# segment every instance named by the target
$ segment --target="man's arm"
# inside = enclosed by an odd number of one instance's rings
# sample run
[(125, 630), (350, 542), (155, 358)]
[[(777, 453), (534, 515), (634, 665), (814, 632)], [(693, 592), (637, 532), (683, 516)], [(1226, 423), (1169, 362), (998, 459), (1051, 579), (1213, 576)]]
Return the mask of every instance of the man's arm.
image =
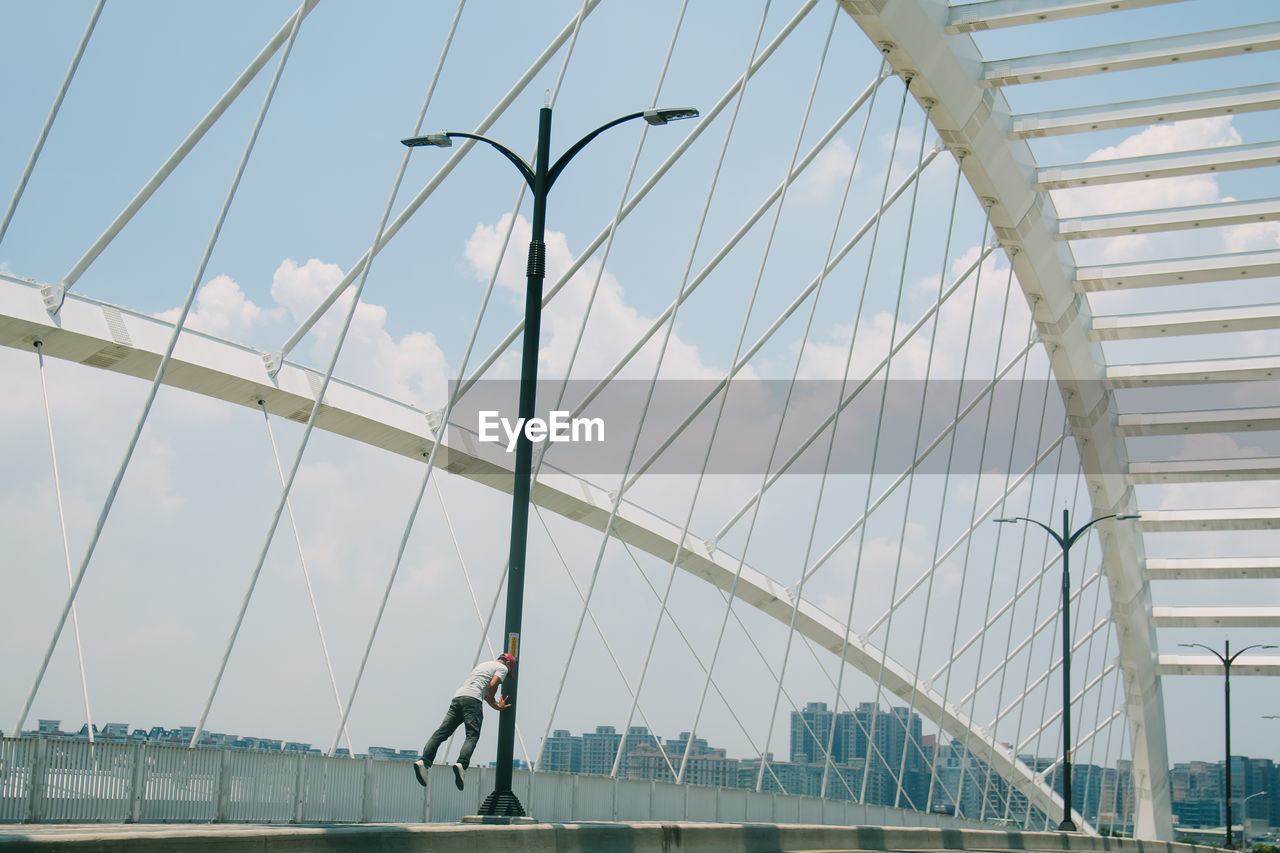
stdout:
[(509, 708), (510, 704), (505, 695), (499, 699), (496, 698), (497, 687), (501, 684), (501, 679), (499, 675), (495, 674), (491, 679), (484, 698), (486, 703), (495, 709), (500, 711)]

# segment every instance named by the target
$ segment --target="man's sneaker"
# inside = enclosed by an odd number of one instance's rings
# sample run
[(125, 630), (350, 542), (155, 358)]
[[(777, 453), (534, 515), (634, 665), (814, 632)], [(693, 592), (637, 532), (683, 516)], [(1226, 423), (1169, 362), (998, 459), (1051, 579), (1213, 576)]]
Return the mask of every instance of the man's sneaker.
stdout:
[(427, 779), (428, 767), (423, 760), (419, 759), (413, 763), (414, 774), (419, 784), (426, 788), (428, 783)]
[(459, 763), (453, 763), (452, 768), (455, 780), (455, 784), (458, 790), (463, 790), (465, 782), (464, 777), (465, 768)]

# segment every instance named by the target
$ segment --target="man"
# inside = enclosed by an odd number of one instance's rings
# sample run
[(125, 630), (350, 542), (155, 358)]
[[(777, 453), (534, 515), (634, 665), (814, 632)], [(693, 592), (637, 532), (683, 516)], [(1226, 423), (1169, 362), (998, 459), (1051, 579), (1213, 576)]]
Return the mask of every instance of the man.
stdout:
[(481, 700), (500, 712), (510, 707), (507, 697), (497, 698), (497, 690), (515, 664), (515, 657), (503, 652), (496, 660), (483, 663), (473, 669), (453, 696), (443, 721), (425, 745), (422, 758), (413, 764), (415, 777), (422, 786), (427, 786), (427, 771), (433, 762), (439, 746), (455, 732), (459, 725), (464, 726), (466, 737), (456, 762), (452, 766), (456, 787), (462, 791), (464, 787), (464, 774), (478, 741), (483, 719)]

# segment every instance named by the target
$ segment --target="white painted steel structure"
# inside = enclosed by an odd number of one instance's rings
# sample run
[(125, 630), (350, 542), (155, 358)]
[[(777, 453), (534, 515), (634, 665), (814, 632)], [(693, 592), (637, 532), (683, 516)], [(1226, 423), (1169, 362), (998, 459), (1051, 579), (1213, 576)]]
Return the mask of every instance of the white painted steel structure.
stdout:
[[(550, 734), (586, 619), (590, 616), (627, 693), (624, 730), (651, 717), (640, 700), (666, 618), (676, 627), (702, 686), (689, 732), (709, 739), (702, 712), (713, 691), (759, 758), (781, 748), (775, 727), (808, 696), (834, 688), (834, 708), (850, 711), (872, 686), (876, 705), (890, 693), (939, 732), (931, 753), (909, 733), (892, 768), (872, 723), (860, 768), (836, 768), (834, 728), (821, 736), (822, 789), (869, 801), (883, 763), (895, 804), (910, 802), (908, 768), (927, 761), (924, 810), (942, 799), (972, 818), (1026, 823), (1056, 815), (1053, 683), (1060, 679), (1054, 555), (1024, 533), (1013, 546), (988, 520), (1005, 515), (1142, 513), (1137, 524), (1104, 523), (1079, 551), (1073, 653), (1085, 662), (1071, 694), (1080, 721), (1076, 763), (1131, 761), (1131, 795), (1111, 791), (1110, 819), (1150, 839), (1172, 839), (1163, 676), (1219, 674), (1209, 657), (1162, 653), (1161, 633), (1187, 628), (1280, 628), (1275, 606), (1154, 605), (1152, 583), (1258, 582), (1280, 577), (1274, 557), (1168, 551), (1170, 537), (1280, 529), (1280, 508), (1223, 504), (1218, 491), (1157, 493), (1154, 489), (1190, 484), (1273, 483), (1280, 477), (1280, 411), (1269, 404), (1280, 372), (1280, 303), (1220, 296), (1242, 286), (1275, 284), (1280, 252), (1245, 240), (1280, 219), (1276, 122), (1280, 87), (1249, 64), (1235, 86), (1184, 92), (1185, 77), (1157, 73), (1178, 63), (1241, 63), (1280, 47), (1280, 21), (1197, 27), (1146, 38), (1147, 22), (1186, 27), (1174, 0), (993, 0), (948, 6), (939, 0), (795, 0), (780, 14), (765, 3), (754, 41), (730, 74), (701, 71), (719, 86), (696, 125), (655, 155), (636, 150), (617, 206), (572, 224), (574, 245), (543, 300), (547, 312), (581, 296), (554, 379), (581, 378), (574, 361), (594, 343), (608, 360), (592, 365), (586, 410), (597, 392), (651, 368), (655, 383), (669, 344), (720, 349), (713, 383), (696, 409), (642, 420), (624, 466), (605, 475), (543, 466), (532, 502), (573, 523), (548, 535), (582, 605), (541, 737)], [(429, 480), (457, 477), (509, 493), (511, 476), (466, 433), (440, 430), (475, 381), (493, 377), (522, 329), (480, 335), (500, 267), (494, 264), (472, 335), (448, 361), (457, 393), (425, 404), (342, 380), (337, 361), (375, 261), (415, 216), (450, 210), (445, 192), (464, 193), (471, 144), (444, 155), (409, 203), (397, 204), (406, 158), (367, 251), (313, 300), (283, 344), (252, 347), (184, 327), (250, 156), (295, 41), (306, 44), (315, 0), (303, 3), (60, 281), (0, 268), (0, 344), (154, 382), (79, 567), (66, 557), (72, 587), (18, 722), (23, 724), (87, 570), (159, 388), (169, 386), (306, 425), (291, 468), (277, 459), (283, 488), (195, 733), (203, 728), (267, 557), (314, 427), (399, 456), (422, 479), (351, 689), (344, 695), (325, 652), (344, 731)], [(164, 319), (89, 296), (92, 266), (258, 74), (279, 62), (183, 308)], [(1045, 142), (1103, 131), (1141, 134), (1175, 123), (1256, 113), (1269, 117), (1222, 144), (1042, 163)], [(592, 610), (597, 586), (611, 583), (610, 540), (625, 547), (656, 599), (655, 621), (639, 667), (623, 665)], [(662, 296), (632, 326), (591, 315), (610, 253), (649, 253), (655, 243), (684, 247), (693, 235), (685, 267), (654, 265)], [(593, 39), (591, 15), (624, 15), (602, 0), (585, 0), (474, 129), (487, 134), (537, 79), (557, 98), (580, 38)], [(729, 385), (767, 375), (788, 387), (776, 434), (743, 448), (719, 432)], [(749, 99), (773, 75), (813, 78), (806, 106), (776, 143), (734, 128), (780, 109)], [(759, 658), (768, 700), (753, 695), (741, 718), (715, 673), (746, 646), (722, 650), (732, 618)], [(714, 642), (699, 650), (678, 624), (676, 569), (707, 582), (715, 597)], [(726, 508), (695, 516), (705, 473), (720, 446), (756, 462)], [(648, 467), (701, 428), (709, 438), (686, 473), (698, 473), (687, 512)], [(1244, 234), (1221, 252), (1097, 252), (1098, 242), (1196, 233)], [(986, 37), (1016, 27), (1040, 45), (1082, 21), (1101, 22), (1090, 45), (1012, 57), (993, 52)], [(1255, 195), (1169, 205), (1164, 181), (1256, 174)], [(798, 375), (838, 380), (838, 392), (789, 445), (781, 441)], [(95, 23), (99, 3), (0, 227), (3, 242)], [(1044, 83), (1117, 74), (1108, 102), (1063, 105)], [(845, 197), (799, 227), (787, 218), (817, 191), (805, 182), (835, 169)], [(347, 312), (328, 366), (305, 366), (297, 348), (325, 320)], [(844, 471), (834, 443), (842, 418), (859, 420), (870, 466)], [(965, 792), (968, 755), (998, 771), (1010, 790)], [(1119, 188), (1146, 206), (1092, 209), (1068, 193)], [(913, 417), (886, 400), (889, 378), (922, 383)], [(621, 745), (613, 762), (613, 820), (668, 816), (670, 809), (619, 809)], [(858, 83), (823, 89), (825, 65), (849, 60), (862, 57)], [(770, 516), (795, 507), (795, 483), (819, 483), (812, 508), (771, 529)], [(1192, 455), (1164, 439), (1209, 435), (1239, 453)], [(757, 792), (740, 795), (744, 821), (762, 808), (771, 759), (758, 761)], [(1237, 675), (1280, 675), (1275, 657), (1260, 656), (1234, 666)], [(458, 6), (422, 110), (431, 102), (465, 3)], [(957, 788), (944, 780), (943, 734), (958, 746)], [(517, 223), (518, 207), (493, 228), (499, 261)], [(808, 648), (812, 681), (787, 687), (788, 669)], [(939, 423), (925, 405), (932, 383), (950, 395)], [(587, 530), (606, 534), (567, 559), (555, 537), (580, 545)], [(829, 345), (836, 366), (823, 375), (805, 358)], [(847, 325), (828, 343), (810, 328), (836, 316)], [(685, 18), (681, 10), (658, 78), (665, 81)], [(460, 561), (483, 634), (490, 631), (464, 560)], [(683, 755), (661, 750), (671, 776), (680, 778), (692, 736)], [(1233, 437), (1247, 432), (1266, 450), (1241, 449)], [(756, 162), (734, 159), (745, 134)], [(910, 448), (891, 464), (889, 446), (906, 439)], [(803, 76), (792, 46), (806, 45)], [(563, 820), (598, 817), (572, 807)], [(830, 576), (851, 576), (849, 592)]]

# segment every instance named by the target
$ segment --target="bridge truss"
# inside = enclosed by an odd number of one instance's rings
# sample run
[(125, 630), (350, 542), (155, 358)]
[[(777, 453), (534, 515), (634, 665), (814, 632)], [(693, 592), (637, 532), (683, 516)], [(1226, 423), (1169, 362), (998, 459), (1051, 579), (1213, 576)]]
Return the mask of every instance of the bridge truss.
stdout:
[[(596, 456), (549, 444), (535, 485), (519, 748), (534, 763), (554, 730), (604, 725), (692, 735), (651, 752), (662, 773), (683, 782), (698, 738), (726, 746), (758, 789), (830, 796), (1041, 828), (1063, 808), (1053, 788), (1061, 739), (1059, 553), (1035, 528), (992, 525), (996, 517), (1142, 513), (1138, 523), (1103, 522), (1073, 554), (1073, 762), (1126, 770), (1083, 796), (1093, 819), (1170, 839), (1169, 729), (1191, 725), (1164, 701), (1163, 676), (1221, 673), (1214, 658), (1170, 652), (1209, 626), (1264, 644), (1280, 621), (1275, 601), (1276, 448), (1280, 313), (1270, 292), (1280, 265), (1275, 83), (1267, 74), (1280, 31), (1269, 4), (1094, 0), (796, 0), (750, 4), (654, 4), (641, 21), (627, 4), (585, 0), (516, 11), (483, 3), (365, 12), (309, 1), (186, 20), (173, 44), (138, 43), (164, 23), (158, 10), (87, 7), (83, 33), (27, 22), (42, 61), (41, 113), (16, 109), (1, 154), (17, 185), (0, 226), (0, 340), (5, 346), (6, 539), (14, 544), (8, 587), (22, 592), (3, 658), (16, 728), (96, 695), (112, 715), (177, 715), (194, 730), (301, 726), (329, 752), (360, 738), (417, 737), (460, 672), (502, 640), (493, 614), (502, 589), (509, 461), (475, 434), (476, 401), (511, 397), (528, 226), (513, 176), (483, 148), (402, 155), (397, 139), (442, 125), (519, 142), (543, 102), (566, 129), (649, 106), (698, 105), (698, 122), (600, 137), (552, 197), (540, 404), (606, 422), (610, 447)], [(844, 714), (860, 753), (812, 722), (811, 701)], [(1237, 664), (1237, 674), (1280, 675), (1280, 657), (1262, 654)], [(925, 718), (890, 731), (868, 703)], [(818, 790), (798, 790), (796, 763), (820, 766)], [(627, 774), (621, 742), (604, 772)], [(799, 742), (820, 753), (786, 763)]]

